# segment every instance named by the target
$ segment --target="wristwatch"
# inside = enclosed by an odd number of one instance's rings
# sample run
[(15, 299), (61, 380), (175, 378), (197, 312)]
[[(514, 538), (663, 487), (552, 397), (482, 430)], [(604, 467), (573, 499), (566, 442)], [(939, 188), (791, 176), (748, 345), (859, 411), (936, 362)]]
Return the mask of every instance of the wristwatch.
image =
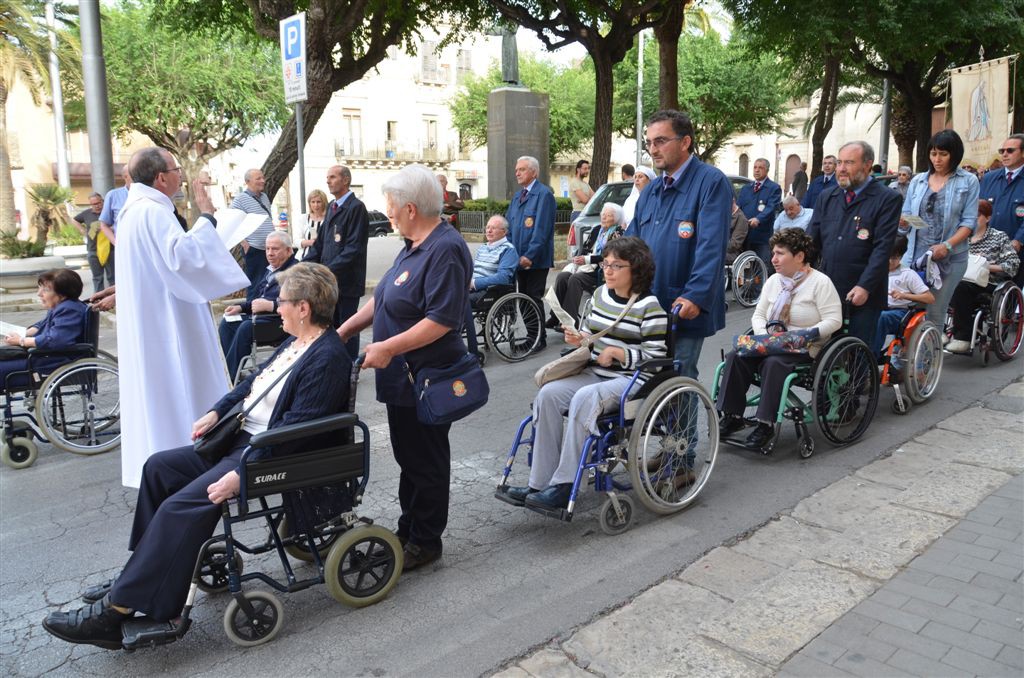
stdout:
[(943, 244), (947, 249), (947, 253), (951, 253), (952, 249), (952, 245), (950, 244), (948, 240), (941, 242), (942, 246)]

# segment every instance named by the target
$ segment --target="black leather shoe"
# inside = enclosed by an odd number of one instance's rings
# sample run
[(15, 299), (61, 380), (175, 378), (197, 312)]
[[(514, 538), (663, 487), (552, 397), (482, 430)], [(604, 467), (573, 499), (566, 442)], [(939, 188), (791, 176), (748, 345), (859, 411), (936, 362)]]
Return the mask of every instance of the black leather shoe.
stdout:
[(725, 437), (737, 432), (746, 427), (746, 421), (741, 415), (733, 414), (727, 414), (723, 413), (720, 420), (719, 427), (719, 431), (720, 437)]
[(432, 550), (411, 543), (406, 543), (403, 547), (403, 573), (415, 570), (439, 559), (442, 553), (442, 549)]
[(133, 615), (119, 612), (110, 606), (109, 596), (75, 611), (50, 613), (44, 620), (42, 625), (49, 633), (67, 642), (79, 644), (90, 644), (106, 649), (122, 649), (122, 623)]
[(110, 579), (103, 583), (91, 586), (85, 589), (81, 597), (82, 601), (90, 604), (103, 599), (110, 591), (116, 579)]
[(505, 493), (506, 497), (511, 501), (509, 503), (522, 507), (527, 496), (538, 492), (539, 491), (528, 486), (523, 487), (507, 487)]
[(561, 326), (561, 322), (554, 316), (550, 316), (545, 324), (545, 328), (553, 330), (560, 330)]
[(524, 501), (524, 505), (547, 509), (562, 509), (567, 508), (572, 488), (572, 483), (565, 483), (550, 486), (543, 490), (527, 495)]
[(745, 440), (745, 444), (752, 448), (763, 448), (771, 439), (774, 434), (774, 426), (760, 421), (754, 429)]

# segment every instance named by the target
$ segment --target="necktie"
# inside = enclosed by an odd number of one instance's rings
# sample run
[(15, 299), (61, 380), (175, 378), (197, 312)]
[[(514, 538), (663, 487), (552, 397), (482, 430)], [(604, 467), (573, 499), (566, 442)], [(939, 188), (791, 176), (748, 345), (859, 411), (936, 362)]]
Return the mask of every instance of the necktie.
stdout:
[(664, 185), (666, 188), (672, 186), (674, 182), (674, 178), (671, 176), (666, 176), (664, 179)]
[(825, 175), (823, 182), (823, 186), (828, 185), (829, 181), (830, 181), (830, 177), (826, 176)]
[(329, 213), (329, 218), (334, 216), (338, 210), (338, 206), (337, 202), (333, 201), (332, 201)]
[(755, 193), (760, 191), (761, 187), (761, 183), (762, 182), (758, 181), (754, 183), (754, 189), (753, 189)]
[(845, 194), (845, 199), (847, 206), (852, 202), (856, 195), (855, 191), (848, 189)]
[(522, 204), (526, 201), (528, 194), (528, 189), (524, 188), (520, 193), (519, 198), (519, 203)]
[(1016, 172), (1011, 171), (1007, 171), (1006, 178), (1007, 176), (1007, 185), (1011, 184), (1015, 176)]

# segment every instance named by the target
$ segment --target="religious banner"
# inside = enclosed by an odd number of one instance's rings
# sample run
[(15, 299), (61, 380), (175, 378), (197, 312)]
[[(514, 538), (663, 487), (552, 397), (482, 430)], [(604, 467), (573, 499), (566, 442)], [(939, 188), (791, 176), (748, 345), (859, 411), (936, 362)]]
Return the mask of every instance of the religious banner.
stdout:
[(951, 70), (950, 85), (953, 129), (962, 137), (965, 147), (965, 153), (962, 164), (978, 167), (988, 167), (998, 159), (997, 148), (1008, 135), (1010, 112), (1010, 66), (1012, 57), (1005, 57)]

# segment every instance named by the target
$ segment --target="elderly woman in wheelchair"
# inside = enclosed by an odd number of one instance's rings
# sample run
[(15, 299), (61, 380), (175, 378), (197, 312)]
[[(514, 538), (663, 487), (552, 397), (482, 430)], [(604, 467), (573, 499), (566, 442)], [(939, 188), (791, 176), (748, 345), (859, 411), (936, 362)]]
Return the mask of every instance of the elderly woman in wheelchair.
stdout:
[[(813, 240), (800, 229), (783, 229), (773, 235), (770, 241), (775, 275), (768, 279), (752, 318), (754, 336), (750, 342), (752, 350), (744, 351), (741, 346), (727, 355), (721, 373), (716, 404), (721, 416), (719, 432), (723, 439), (738, 433), (748, 425), (744, 413), (748, 403), (746, 394), (752, 383), (759, 382), (760, 390), (756, 413), (756, 425), (743, 442), (744, 447), (761, 449), (773, 439), (778, 414), (788, 378), (798, 366), (810, 364), (826, 341), (842, 326), (842, 305), (834, 286), (829, 278), (811, 267)], [(795, 335), (782, 335), (793, 331), (801, 331)], [(783, 340), (793, 337), (793, 342)]]
[[(629, 385), (637, 365), (644, 360), (664, 357), (666, 353), (667, 316), (650, 290), (654, 272), (653, 258), (646, 244), (638, 238), (629, 237), (608, 241), (601, 265), (606, 283), (595, 291), (592, 312), (585, 318), (582, 333), (563, 325), (567, 343), (579, 347), (586, 336), (606, 331), (590, 348), (590, 363), (581, 373), (543, 384), (533, 404), (534, 439), (529, 483), (525, 487), (504, 487), (503, 501), (543, 511), (563, 509), (568, 506), (588, 435), (598, 435), (597, 422), (607, 400), (617, 401)], [(568, 423), (563, 436), (563, 417)]]
[[(291, 336), (260, 369), (226, 395), (192, 426), (194, 440), (210, 430), (222, 417), (235, 416), (240, 403), (247, 411), (240, 428), (228, 442), (220, 460), (201, 458), (191, 446), (155, 453), (146, 463), (138, 498), (129, 548), (133, 552), (117, 579), (88, 588), (82, 598), (89, 604), (72, 612), (53, 612), (42, 623), (49, 633), (71, 643), (86, 643), (109, 649), (122, 648), (122, 626), (138, 612), (147, 614), (150, 622), (169, 622), (191, 606), (190, 580), (195, 576), (197, 559), (225, 509), (222, 504), (240, 493), (240, 462), (251, 438), (267, 431), (341, 412), (348, 402), (351, 362), (338, 335), (330, 329), (338, 291), (333, 274), (323, 265), (302, 263), (278, 274), (282, 290), (277, 304), (285, 329)], [(291, 440), (269, 449), (249, 450), (247, 458), (274, 458), (298, 452), (299, 444)], [(305, 444), (332, 443), (339, 437), (336, 432)], [(340, 512), (346, 507), (331, 507)]]

